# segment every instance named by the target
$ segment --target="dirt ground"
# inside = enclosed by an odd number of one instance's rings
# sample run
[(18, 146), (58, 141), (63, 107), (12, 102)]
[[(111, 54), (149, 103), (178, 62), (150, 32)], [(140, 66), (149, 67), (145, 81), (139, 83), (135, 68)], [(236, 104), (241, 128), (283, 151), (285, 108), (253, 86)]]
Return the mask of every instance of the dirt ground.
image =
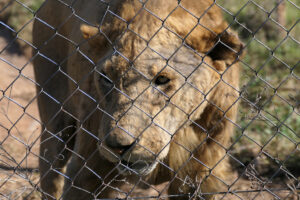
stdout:
[[(23, 53), (19, 50), (18, 44), (14, 39), (9, 30), (0, 25), (0, 199), (22, 199), (28, 195), (37, 191), (39, 180), (38, 175), (39, 137), (41, 131), (35, 91), (35, 85), (33, 73), (33, 69), (29, 56), (25, 57)], [(263, 185), (246, 174), (240, 178), (237, 172), (233, 174), (228, 183), (235, 184), (228, 190), (235, 191), (234, 194), (226, 194), (220, 195), (215, 199), (224, 199), (229, 200), (242, 199), (246, 200), (250, 199), (263, 200), (281, 199), (292, 200), (300, 200), (299, 195), (290, 191), (280, 189), (287, 187), (283, 180), (276, 180), (275, 183), (266, 183)], [(269, 191), (268, 187), (274, 189)], [(254, 192), (244, 192), (250, 190)], [(262, 192), (263, 189), (268, 191)]]
[(38, 182), (37, 176), (40, 126), (39, 117), (37, 106), (34, 80), (32, 64), (30, 63), (28, 58), (24, 57), (18, 48), (18, 45), (12, 36), (10, 31), (2, 26), (0, 28), (0, 117), (0, 199), (19, 199), (26, 194), (28, 194), (34, 190), (35, 186)]

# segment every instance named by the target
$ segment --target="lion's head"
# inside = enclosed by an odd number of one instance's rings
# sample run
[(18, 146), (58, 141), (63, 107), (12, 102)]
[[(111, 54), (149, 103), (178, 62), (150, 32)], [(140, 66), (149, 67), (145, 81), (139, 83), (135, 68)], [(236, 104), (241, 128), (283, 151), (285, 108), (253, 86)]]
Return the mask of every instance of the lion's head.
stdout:
[[(131, 171), (144, 175), (148, 174), (154, 170), (157, 163), (167, 158), (172, 139), (178, 130), (190, 125), (200, 117), (207, 105), (213, 90), (221, 80), (222, 75), (231, 64), (236, 61), (237, 55), (242, 45), (235, 35), (227, 29), (227, 25), (222, 19), (221, 13), (217, 7), (208, 1), (199, 5), (182, 1), (183, 7), (194, 12), (195, 17), (174, 2), (175, 9), (173, 12), (168, 11), (174, 8), (169, 5), (168, 10), (163, 12), (172, 14), (165, 16), (159, 12), (164, 19), (158, 19), (146, 10), (138, 11), (141, 6), (137, 3), (125, 3), (120, 10), (119, 16), (124, 20), (114, 19), (97, 27), (82, 25), (81, 30), (84, 37), (88, 39), (92, 50), (99, 60), (96, 67), (95, 83), (99, 100), (99, 106), (103, 114), (99, 120), (100, 126), (97, 136), (103, 141), (99, 146), (100, 152), (107, 160), (116, 163), (120, 172), (127, 174)], [(153, 7), (157, 8), (158, 1), (153, 1), (157, 3)]]

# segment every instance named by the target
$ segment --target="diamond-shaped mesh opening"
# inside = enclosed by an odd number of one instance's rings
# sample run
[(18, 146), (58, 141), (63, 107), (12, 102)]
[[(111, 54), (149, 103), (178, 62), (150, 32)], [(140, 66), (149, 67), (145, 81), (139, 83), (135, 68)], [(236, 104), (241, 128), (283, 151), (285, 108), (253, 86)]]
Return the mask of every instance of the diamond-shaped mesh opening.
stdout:
[[(254, 21), (256, 20), (252, 20), (251, 19), (252, 23), (250, 21), (246, 26), (253, 34), (257, 34), (256, 33), (264, 24), (268, 19), (267, 13), (266, 12), (263, 7), (260, 6), (260, 5), (253, 1), (250, 1), (246, 6), (242, 8), (241, 12), (247, 12), (252, 17), (254, 17), (260, 21), (256, 22)], [(237, 20), (241, 22), (245, 19), (241, 18), (244, 17), (244, 16), (240, 14), (237, 16)]]
[[(266, 84), (270, 85), (273, 88), (280, 88), (283, 83), (288, 79), (291, 72), (291, 71), (288, 66), (287, 66), (282, 62), (278, 60), (278, 59), (274, 57), (270, 57), (270, 58), (265, 64), (258, 72), (258, 76), (266, 82)], [(280, 76), (272, 77), (272, 75), (270, 75), (270, 72), (274, 70), (276, 71), (280, 71)]]
[[(275, 126), (279, 126), (282, 124), (280, 123), (285, 123), (285, 122), (290, 115), (292, 114), (293, 110), (293, 108), (282, 99), (276, 95), (264, 106), (264, 110), (263, 112), (265, 116), (269, 119), (270, 123), (277, 125)], [(274, 104), (278, 104), (282, 106), (280, 107), (275, 107)]]
[(270, 98), (274, 95), (274, 91), (268, 84), (263, 81), (265, 80), (256, 77), (252, 79), (247, 82), (248, 85), (244, 86), (243, 95), (244, 100), (241, 103), (247, 108), (251, 110), (246, 110), (247, 113), (254, 112), (258, 112), (264, 104), (268, 102)]
[(299, 0), (293, 0), (219, 0), (215, 1), (195, 0), (168, 1), (150, 0), (113, 1), (97, 0), (1, 0), (0, 5), (0, 195), (3, 199), (200, 199), (240, 200), (249, 199), (299, 199), (300, 90), (299, 45)]
[[(266, 64), (272, 57), (270, 48), (268, 47), (262, 42), (256, 39), (254, 39), (250, 41), (246, 44), (249, 50), (249, 51), (253, 51), (255, 48), (255, 54), (253, 54), (253, 57), (247, 56), (246, 55), (243, 61), (254, 70), (257, 72), (260, 68), (264, 67)], [(255, 63), (254, 65), (251, 63)], [(251, 60), (254, 59), (254, 61)]]
[[(278, 45), (279, 41), (283, 40), (287, 35), (285, 29), (278, 24), (274, 19), (270, 18), (268, 18), (263, 24), (261, 28), (259, 29), (255, 35), (256, 35), (256, 39), (257, 38), (265, 44), (263, 45), (265, 45), (270, 48), (273, 49)], [(283, 34), (280, 34), (281, 33)], [(275, 40), (277, 41), (274, 41)]]
[(283, 82), (277, 90), (277, 95), (279, 96), (287, 102), (290, 106), (294, 107), (296, 112), (299, 108), (299, 106), (297, 103), (296, 98), (297, 100), (297, 95), (299, 94), (299, 90), (296, 86), (300, 83), (299, 80), (292, 76), (289, 76), (287, 80)]
[[(298, 61), (297, 61), (292, 58), (296, 58), (294, 54), (293, 56), (294, 51), (300, 47), (300, 45), (299, 41), (296, 41), (289, 37), (284, 41), (276, 48), (275, 52), (275, 56), (282, 62), (286, 65), (290, 67), (293, 67), (298, 64)], [(289, 56), (291, 58), (286, 58), (283, 53), (280, 52), (286, 51), (286, 48), (291, 48)], [(297, 69), (296, 71), (298, 71)]]
[(292, 22), (290, 23), (294, 25), (290, 28), (290, 34), (293, 38), (297, 38), (296, 34), (297, 30), (299, 30), (300, 29), (300, 25), (299, 22), (292, 21)]
[(216, 0), (217, 4), (221, 7), (221, 9), (226, 11), (226, 12), (230, 13), (231, 16), (235, 15), (236, 13), (240, 11), (241, 8), (242, 10), (242, 7), (246, 5), (247, 1), (248, 0), (245, 0), (235, 3), (235, 6), (230, 5), (232, 4), (227, 4), (225, 0)]

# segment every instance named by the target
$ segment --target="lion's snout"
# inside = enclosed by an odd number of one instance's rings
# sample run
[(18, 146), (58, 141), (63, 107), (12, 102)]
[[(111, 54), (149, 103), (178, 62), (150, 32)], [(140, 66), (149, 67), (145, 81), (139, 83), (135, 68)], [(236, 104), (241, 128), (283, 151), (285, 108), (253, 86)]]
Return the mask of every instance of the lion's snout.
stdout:
[(157, 164), (154, 158), (147, 157), (143, 157), (145, 150), (140, 148), (137, 140), (132, 140), (132, 138), (121, 130), (117, 130), (110, 133), (104, 141), (104, 145), (109, 154), (105, 155), (110, 157), (113, 155), (117, 159), (113, 161), (117, 166), (117, 168), (121, 174), (125, 175), (133, 173), (137, 173), (143, 175), (150, 173), (154, 169)]
[(106, 146), (113, 152), (111, 153), (117, 154), (115, 155), (121, 156), (125, 154), (127, 152), (134, 147), (135, 143), (135, 142), (128, 139), (126, 140), (117, 140), (112, 136), (108, 136), (108, 137), (105, 141)]

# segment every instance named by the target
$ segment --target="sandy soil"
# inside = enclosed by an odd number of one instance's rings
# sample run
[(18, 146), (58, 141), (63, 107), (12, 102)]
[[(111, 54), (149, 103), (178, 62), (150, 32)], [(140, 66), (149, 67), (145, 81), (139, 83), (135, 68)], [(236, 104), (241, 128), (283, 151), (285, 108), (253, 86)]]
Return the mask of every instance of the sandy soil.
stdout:
[(40, 128), (39, 115), (37, 107), (32, 64), (30, 63), (28, 58), (24, 57), (19, 50), (16, 42), (9, 31), (0, 25), (0, 113), (0, 199), (18, 199), (34, 190), (35, 184), (38, 184), (37, 171), (38, 163), (39, 141)]

